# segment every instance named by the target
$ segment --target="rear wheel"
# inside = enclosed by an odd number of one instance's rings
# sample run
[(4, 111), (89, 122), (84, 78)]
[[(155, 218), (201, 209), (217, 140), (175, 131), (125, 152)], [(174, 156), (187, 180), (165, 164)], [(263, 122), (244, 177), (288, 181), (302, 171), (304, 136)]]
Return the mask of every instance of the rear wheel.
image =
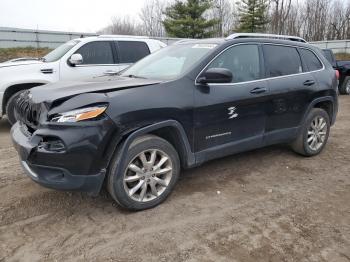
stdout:
[[(108, 190), (112, 197), (123, 207), (132, 210), (141, 210), (151, 208), (163, 202), (171, 192), (174, 187), (179, 175), (180, 169), (180, 163), (178, 155), (172, 145), (165, 140), (156, 136), (148, 135), (136, 139), (130, 146), (128, 150), (125, 163), (119, 163), (121, 153), (117, 152), (112, 161), (111, 167), (108, 176), (108, 180), (107, 184)], [(118, 174), (117, 167), (119, 164), (123, 164)]]
[(330, 128), (330, 122), (328, 113), (324, 110), (320, 108), (313, 108), (310, 112), (301, 128), (300, 132), (297, 139), (293, 142), (292, 147), (294, 151), (302, 155), (307, 156), (313, 156), (319, 154), (323, 149), (327, 142), (329, 134)]
[(349, 95), (350, 93), (350, 76), (349, 76), (345, 77), (345, 78), (342, 84), (339, 89), (340, 94)]
[(17, 120), (15, 113), (15, 106), (17, 99), (21, 93), (25, 91), (26, 90), (22, 90), (18, 92), (17, 92), (11, 96), (6, 105), (6, 113), (8, 121), (11, 125), (15, 124)]

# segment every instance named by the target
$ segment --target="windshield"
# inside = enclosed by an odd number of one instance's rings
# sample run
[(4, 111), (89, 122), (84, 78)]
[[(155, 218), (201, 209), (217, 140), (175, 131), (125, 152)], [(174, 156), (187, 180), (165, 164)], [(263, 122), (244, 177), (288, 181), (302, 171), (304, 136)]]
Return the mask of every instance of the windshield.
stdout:
[(43, 57), (43, 60), (46, 62), (53, 62), (58, 60), (70, 50), (81, 41), (78, 40), (72, 40), (58, 47)]
[(170, 80), (178, 78), (181, 75), (185, 73), (196, 63), (214, 48), (216, 47), (216, 44), (182, 44), (176, 45), (169, 46), (158, 51), (146, 57), (135, 64), (123, 72), (122, 75), (123, 76), (146, 78), (158, 79), (163, 80)]

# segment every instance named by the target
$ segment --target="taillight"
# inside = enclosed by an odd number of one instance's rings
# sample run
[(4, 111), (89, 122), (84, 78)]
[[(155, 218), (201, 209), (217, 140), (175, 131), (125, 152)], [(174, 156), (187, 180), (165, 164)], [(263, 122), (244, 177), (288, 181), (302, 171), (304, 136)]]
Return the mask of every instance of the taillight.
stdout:
[(336, 71), (336, 76), (339, 81), (340, 75), (340, 74), (338, 70), (334, 70)]

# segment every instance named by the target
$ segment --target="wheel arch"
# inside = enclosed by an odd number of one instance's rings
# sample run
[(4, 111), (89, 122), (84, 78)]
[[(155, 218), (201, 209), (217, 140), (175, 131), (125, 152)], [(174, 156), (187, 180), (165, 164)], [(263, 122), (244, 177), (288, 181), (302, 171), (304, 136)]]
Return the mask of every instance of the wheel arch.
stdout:
[(187, 168), (191, 167), (195, 165), (195, 154), (191, 151), (191, 147), (188, 139), (183, 127), (178, 121), (174, 120), (167, 120), (160, 122), (156, 123), (128, 132), (122, 136), (122, 138), (117, 140), (112, 143), (113, 150), (113, 154), (110, 155), (107, 166), (110, 166), (110, 161), (112, 160), (112, 156), (116, 150), (120, 150), (121, 157), (120, 161), (122, 164), (125, 159), (125, 153), (128, 149), (133, 141), (138, 137), (149, 134), (155, 135), (160, 137), (164, 139), (174, 146), (179, 155), (180, 160), (182, 168)]
[(6, 114), (6, 109), (7, 103), (11, 97), (11, 96), (20, 91), (30, 89), (36, 86), (44, 85), (48, 83), (44, 82), (31, 82), (29, 83), (21, 83), (13, 84), (9, 86), (5, 89), (3, 97), (2, 106), (1, 111), (2, 109), (3, 114)]
[(328, 113), (330, 120), (332, 126), (334, 124), (337, 112), (337, 104), (335, 100), (332, 96), (324, 96), (326, 97), (322, 97), (314, 99), (310, 104), (306, 112), (303, 117), (302, 124), (311, 110), (311, 109), (316, 108), (320, 108), (325, 110)]

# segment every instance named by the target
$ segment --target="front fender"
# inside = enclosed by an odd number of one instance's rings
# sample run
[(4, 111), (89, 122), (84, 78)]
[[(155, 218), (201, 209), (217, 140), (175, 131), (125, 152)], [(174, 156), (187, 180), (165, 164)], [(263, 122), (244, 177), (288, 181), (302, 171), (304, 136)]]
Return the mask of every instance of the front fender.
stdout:
[[(115, 139), (115, 141), (111, 141), (111, 146), (113, 149), (113, 151), (120, 150), (121, 159), (120, 157), (120, 163), (124, 163), (126, 156), (127, 151), (132, 143), (136, 138), (141, 136), (147, 134), (151, 133), (162, 128), (169, 127), (173, 128), (176, 130), (179, 140), (181, 151), (179, 153), (182, 160), (185, 168), (189, 168), (190, 167), (195, 166), (195, 154), (191, 150), (190, 144), (187, 137), (183, 127), (178, 121), (174, 120), (167, 120), (160, 122), (156, 123), (143, 127), (131, 132), (127, 136), (122, 142), (120, 138), (119, 139)], [(109, 165), (113, 154), (109, 154), (110, 158), (108, 161), (108, 167)], [(117, 166), (120, 168), (124, 165), (121, 164)], [(117, 172), (122, 172), (118, 169)]]

